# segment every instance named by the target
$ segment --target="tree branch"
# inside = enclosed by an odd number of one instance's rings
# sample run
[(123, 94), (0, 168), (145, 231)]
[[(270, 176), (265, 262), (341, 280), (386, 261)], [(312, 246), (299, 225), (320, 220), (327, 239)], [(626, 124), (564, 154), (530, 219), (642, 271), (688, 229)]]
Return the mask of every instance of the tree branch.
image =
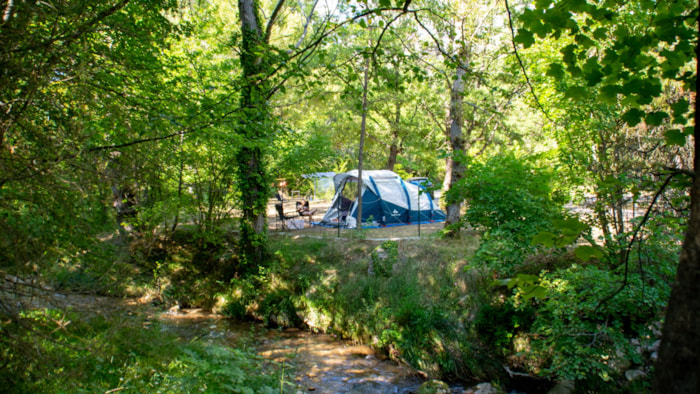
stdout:
[(526, 80), (527, 85), (530, 87), (530, 90), (537, 106), (542, 112), (549, 121), (553, 122), (549, 115), (540, 102), (532, 85), (524, 65), (518, 51), (516, 42), (515, 41), (515, 31), (513, 23), (511, 11), (507, 0), (503, 0), (505, 1), (505, 6), (507, 11), (512, 40), (512, 44), (514, 49), (514, 53)]
[[(295, 45), (295, 48), (298, 48), (301, 44), (305, 38), (307, 33), (308, 27), (310, 23), (316, 7), (318, 2), (318, 0), (314, 0), (314, 2), (309, 13), (308, 17), (305, 16), (306, 20), (305, 25), (304, 23), (303, 31), (301, 36)], [(300, 0), (299, 4), (300, 8), (300, 12), (303, 14), (302, 5)]]
[(269, 43), (270, 38), (273, 26), (280, 14), (282, 7), (284, 6), (285, 0), (279, 0), (276, 5), (266, 27), (264, 39), (264, 43)]
[(34, 50), (41, 48), (47, 48), (57, 41), (71, 41), (77, 39), (88, 31), (90, 27), (110, 16), (126, 6), (131, 0), (123, 0), (113, 6), (100, 12), (92, 19), (78, 26), (73, 33), (69, 34), (65, 31), (63, 35), (59, 35), (48, 40), (31, 46), (12, 50), (12, 52), (20, 52)]
[(631, 240), (624, 250), (624, 275), (623, 282), (619, 288), (601, 300), (594, 309), (595, 312), (604, 304), (613, 298), (623, 290), (626, 286), (628, 281), (629, 265), (629, 258), (631, 249), (637, 240), (640, 231), (645, 225), (649, 218), (655, 203), (674, 177), (681, 174), (685, 174), (685, 172), (675, 171), (667, 176), (667, 177), (659, 189), (654, 195), (651, 202), (644, 215), (642, 220), (637, 227), (636, 227)]

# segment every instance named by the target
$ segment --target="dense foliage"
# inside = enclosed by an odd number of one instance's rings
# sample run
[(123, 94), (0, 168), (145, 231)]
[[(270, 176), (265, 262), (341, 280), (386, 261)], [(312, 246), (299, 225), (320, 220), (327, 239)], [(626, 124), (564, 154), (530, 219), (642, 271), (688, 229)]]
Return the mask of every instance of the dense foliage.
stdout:
[[(700, 183), (696, 175), (697, 3), (689, 0), (539, 0), (533, 3), (484, 0), (423, 2), (374, 0), (321, 5), (317, 2), (126, 0), (0, 1), (0, 330), (0, 382), (19, 391), (107, 390), (122, 387), (138, 390), (196, 390), (202, 378), (211, 391), (235, 386), (266, 390), (283, 377), (249, 379), (245, 371), (262, 368), (252, 354), (194, 342), (170, 349), (165, 338), (148, 346), (155, 335), (110, 317), (92, 318), (48, 303), (58, 292), (113, 296), (146, 296), (158, 304), (220, 308), (231, 317), (259, 319), (269, 324), (331, 330), (370, 343), (434, 377), (506, 380), (517, 377), (575, 381), (583, 390), (596, 391), (612, 380), (620, 391), (648, 390), (654, 366), (651, 348), (669, 309), (673, 339), (663, 353), (672, 355), (697, 320), (677, 318), (677, 306), (692, 309), (697, 266)], [(437, 248), (413, 254), (402, 243), (384, 243), (388, 259), (373, 260), (372, 275), (341, 262), (380, 255), (361, 246), (336, 249), (329, 240), (296, 244), (268, 236), (268, 206), (280, 184), (309, 196), (313, 186), (302, 174), (355, 169), (361, 156), (364, 168), (389, 168), (404, 176), (427, 176), (444, 186), (442, 204), (448, 214), (447, 240), (433, 240)], [(677, 268), (686, 287), (669, 302)], [(626, 371), (645, 373), (646, 378), (628, 384)], [(203, 376), (212, 367), (221, 374)]]

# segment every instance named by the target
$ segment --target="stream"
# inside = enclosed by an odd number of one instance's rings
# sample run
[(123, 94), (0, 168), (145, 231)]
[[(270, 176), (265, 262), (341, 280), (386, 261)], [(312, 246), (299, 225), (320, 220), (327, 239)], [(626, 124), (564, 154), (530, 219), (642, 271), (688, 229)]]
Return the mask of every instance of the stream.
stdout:
[[(330, 393), (416, 393), (424, 380), (411, 370), (392, 361), (378, 356), (370, 347), (353, 343), (328, 334), (318, 334), (296, 329), (269, 329), (259, 324), (235, 322), (198, 310), (186, 310), (164, 313), (159, 317), (164, 329), (170, 331), (185, 339), (208, 338), (219, 340), (232, 346), (238, 346), (242, 343), (251, 343), (260, 356), (269, 361), (290, 365), (295, 372), (294, 382), (298, 387), (297, 392)], [(463, 392), (462, 387), (454, 387), (452, 392)]]

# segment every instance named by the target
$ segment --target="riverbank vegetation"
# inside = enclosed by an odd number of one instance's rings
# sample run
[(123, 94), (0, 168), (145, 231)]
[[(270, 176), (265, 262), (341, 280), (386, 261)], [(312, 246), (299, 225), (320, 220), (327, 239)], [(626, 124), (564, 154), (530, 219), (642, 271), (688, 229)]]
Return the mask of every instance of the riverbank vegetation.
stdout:
[[(330, 332), (365, 343), (426, 376), (458, 381), (485, 381), (538, 393), (559, 382), (580, 392), (697, 392), (700, 264), (700, 180), (697, 176), (697, 1), (516, 1), (342, 1), (329, 5), (318, 2), (128, 0), (0, 1), (0, 299), (0, 385), (16, 392), (196, 390), (285, 391), (285, 367), (268, 369), (252, 349), (176, 339), (144, 313), (117, 304), (138, 299), (156, 309), (201, 307), (234, 319), (259, 321), (271, 327), (295, 327)], [(317, 185), (303, 174), (356, 169), (390, 169), (403, 178), (428, 177), (448, 218), (441, 228), (417, 235), (382, 237), (381, 230), (362, 227), (378, 218), (361, 218), (355, 231), (277, 232), (274, 206), (277, 188), (287, 198), (314, 197)], [(111, 300), (96, 310), (66, 302), (72, 295)]]

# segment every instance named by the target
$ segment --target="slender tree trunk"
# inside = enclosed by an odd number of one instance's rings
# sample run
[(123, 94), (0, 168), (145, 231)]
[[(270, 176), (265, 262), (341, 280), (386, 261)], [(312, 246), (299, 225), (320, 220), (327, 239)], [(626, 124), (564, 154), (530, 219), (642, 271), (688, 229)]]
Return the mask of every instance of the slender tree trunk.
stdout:
[(658, 360), (656, 364), (653, 389), (653, 393), (700, 393), (700, 199), (700, 177), (697, 173), (700, 169), (700, 159), (698, 155), (700, 132), (698, 128), (698, 115), (696, 103), (694, 139), (695, 148), (694, 167), (695, 176), (691, 188), (691, 211), (685, 239), (682, 248), (676, 278), (673, 284), (666, 314)]
[(358, 205), (357, 216), (357, 229), (362, 230), (362, 216), (363, 212), (362, 207), (362, 190), (363, 182), (362, 178), (363, 164), (363, 156), (365, 133), (366, 133), (367, 101), (367, 97), (369, 77), (370, 60), (368, 56), (365, 61), (365, 65), (363, 86), (362, 107), (361, 130), (358, 159), (358, 178), (357, 201)]
[(395, 118), (392, 127), (392, 140), (391, 144), (389, 148), (389, 155), (385, 169), (393, 171), (397, 160), (398, 155), (401, 151), (400, 147), (401, 143), (400, 136), (400, 126), (401, 108), (401, 104), (398, 100), (395, 104)]
[[(463, 133), (463, 98), (465, 85), (466, 65), (468, 61), (466, 54), (462, 54), (459, 59), (463, 60), (456, 70), (456, 75), (451, 88), (450, 113), (449, 141), (451, 149), (451, 163), (450, 174), (446, 176), (446, 182), (449, 176), (449, 188), (464, 178), (466, 170), (466, 166), (458, 157), (466, 152), (466, 142)], [(458, 198), (447, 203), (446, 210), (446, 227), (459, 223), (461, 216), (462, 200)], [(459, 235), (459, 228), (455, 226), (452, 230), (451, 234), (455, 237)]]
[(183, 177), (184, 173), (184, 157), (183, 152), (184, 138), (184, 134), (180, 134), (180, 144), (178, 148), (179, 163), (178, 174), (178, 184), (177, 193), (178, 199), (176, 204), (176, 208), (175, 217), (172, 224), (170, 231), (172, 233), (174, 233), (179, 223), (180, 206), (180, 202), (182, 195), (184, 185), (184, 181)]

